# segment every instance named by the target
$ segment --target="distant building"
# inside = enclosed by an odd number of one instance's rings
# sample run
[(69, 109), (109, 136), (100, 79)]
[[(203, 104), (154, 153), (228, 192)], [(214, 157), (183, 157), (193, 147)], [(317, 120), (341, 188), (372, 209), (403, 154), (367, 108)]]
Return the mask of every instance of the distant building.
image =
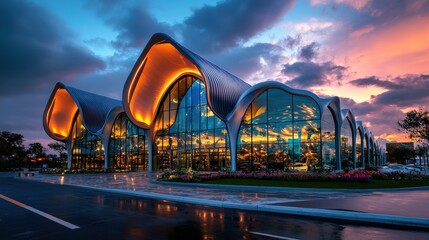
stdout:
[(386, 143), (387, 162), (394, 163), (401, 163), (405, 164), (412, 163), (414, 160), (414, 142), (400, 142), (398, 143)]
[(137, 169), (152, 171), (167, 169), (191, 168), (204, 171), (228, 170), (233, 171), (271, 171), (275, 170), (312, 171), (351, 169), (384, 164), (384, 150), (380, 148), (371, 131), (356, 120), (351, 109), (342, 109), (339, 97), (322, 98), (309, 91), (294, 89), (275, 81), (262, 82), (252, 86), (180, 45), (165, 34), (155, 34), (148, 43), (125, 82), (122, 101), (112, 99), (83, 91), (58, 83), (55, 87), (47, 104), (43, 119), (44, 129), (51, 138), (66, 143), (68, 151), (68, 169), (102, 169), (127, 170)]

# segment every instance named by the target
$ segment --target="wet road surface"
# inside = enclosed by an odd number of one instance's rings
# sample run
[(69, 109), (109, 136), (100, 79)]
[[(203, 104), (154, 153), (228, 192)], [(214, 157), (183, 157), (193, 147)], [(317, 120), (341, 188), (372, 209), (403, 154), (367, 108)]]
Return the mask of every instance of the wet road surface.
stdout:
[(391, 229), (378, 226), (358, 225), (342, 222), (332, 222), (315, 219), (293, 217), (277, 214), (259, 213), (201, 206), (202, 205), (182, 204), (168, 201), (144, 199), (144, 198), (75, 187), (15, 179), (8, 177), (0, 177), (0, 194), (15, 200), (75, 225), (80, 228), (72, 230), (49, 219), (3, 199), (0, 199), (0, 225), (1, 239), (138, 239), (406, 239), (429, 239), (429, 232), (413, 229)]

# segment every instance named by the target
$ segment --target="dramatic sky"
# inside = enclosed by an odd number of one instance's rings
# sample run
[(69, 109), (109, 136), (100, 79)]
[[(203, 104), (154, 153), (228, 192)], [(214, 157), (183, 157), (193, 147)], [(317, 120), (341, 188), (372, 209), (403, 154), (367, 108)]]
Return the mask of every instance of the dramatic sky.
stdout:
[(140, 53), (153, 33), (160, 32), (166, 33), (188, 48), (251, 84), (269, 80), (279, 81), (295, 88), (311, 90), (321, 96), (340, 96), (343, 108), (351, 108), (357, 118), (370, 128), (382, 144), (387, 141), (405, 141), (405, 135), (398, 132), (397, 121), (402, 119), (407, 110), (419, 108), (429, 110), (429, 0), (304, 0), (254, 1), (234, 0), (222, 1), (212, 0), (202, 1), (184, 0), (180, 1), (152, 0), (147, 1), (41, 0), (1, 0), (0, 5), (0, 129), (24, 134), (27, 143), (38, 141), (45, 144), (52, 141), (44, 132), (42, 125), (42, 114), (50, 94), (56, 82), (62, 82), (71, 86), (121, 100), (123, 85)]

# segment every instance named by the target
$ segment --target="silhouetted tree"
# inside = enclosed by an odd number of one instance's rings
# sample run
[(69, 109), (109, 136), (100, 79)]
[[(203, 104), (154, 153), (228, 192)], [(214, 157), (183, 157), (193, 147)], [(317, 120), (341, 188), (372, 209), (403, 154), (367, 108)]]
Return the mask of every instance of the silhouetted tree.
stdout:
[(53, 142), (48, 144), (48, 147), (53, 150), (58, 152), (58, 157), (57, 155), (53, 156), (51, 156), (52, 161), (56, 162), (54, 167), (66, 167), (67, 162), (67, 152), (66, 154), (67, 149), (65, 144), (61, 142)]
[(425, 143), (424, 144), (418, 145), (415, 150), (417, 158), (418, 157), (419, 157), (420, 163), (420, 165), (428, 165), (429, 163), (429, 144)]
[(404, 120), (398, 122), (399, 127), (403, 129), (408, 135), (410, 139), (418, 141), (418, 142), (429, 143), (429, 113), (428, 111), (418, 110), (413, 110), (406, 113), (406, 118), (405, 116)]
[(15, 168), (23, 167), (25, 163), (26, 156), (26, 152), (23, 144), (24, 138), (23, 140), (23, 135), (6, 131), (2, 131), (0, 134), (0, 169)]
[(46, 159), (46, 150), (41, 143), (36, 142), (34, 143), (30, 143), (27, 151), (27, 155), (31, 162), (35, 162), (39, 161), (40, 162), (44, 162)]

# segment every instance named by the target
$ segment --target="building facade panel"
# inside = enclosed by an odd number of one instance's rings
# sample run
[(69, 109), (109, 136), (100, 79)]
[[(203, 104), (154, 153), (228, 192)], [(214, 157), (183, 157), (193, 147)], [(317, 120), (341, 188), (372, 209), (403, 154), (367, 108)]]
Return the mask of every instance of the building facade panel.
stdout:
[(109, 140), (108, 149), (108, 168), (116, 170), (148, 170), (148, 149), (145, 130), (137, 127), (129, 120), (125, 113), (120, 113), (117, 117), (112, 127)]
[[(275, 170), (298, 171), (316, 171), (321, 169), (322, 165), (320, 159), (321, 144), (320, 125), (320, 110), (318, 105), (315, 100), (309, 97), (292, 94), (281, 89), (271, 88), (259, 94), (248, 107), (244, 115), (237, 140), (237, 170), (250, 171), (271, 171)], [(282, 102), (277, 100), (282, 98)]]
[(197, 170), (214, 171), (230, 168), (230, 161), (229, 138), (225, 123), (220, 118), (215, 115), (210, 107), (207, 103), (206, 87), (204, 82), (192, 76), (184, 76), (176, 81), (165, 96), (160, 105), (155, 122), (154, 132), (153, 165), (155, 170), (190, 168)]

